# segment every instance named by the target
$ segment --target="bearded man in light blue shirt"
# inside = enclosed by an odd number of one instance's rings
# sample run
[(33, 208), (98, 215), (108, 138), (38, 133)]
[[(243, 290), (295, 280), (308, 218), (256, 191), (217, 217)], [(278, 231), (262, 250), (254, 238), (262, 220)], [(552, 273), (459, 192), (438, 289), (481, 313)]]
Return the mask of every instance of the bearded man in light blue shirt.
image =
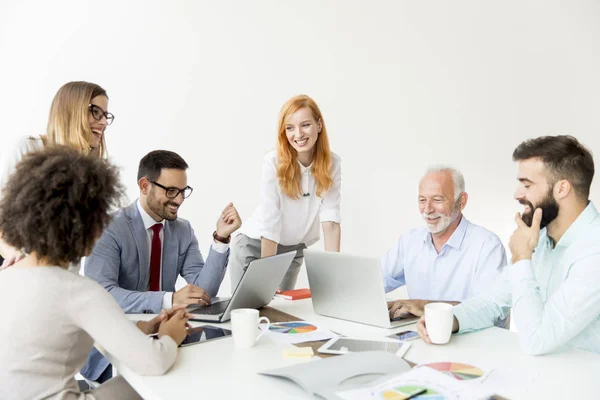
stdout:
[(406, 284), (409, 300), (399, 300), (388, 303), (391, 319), (396, 318), (405, 313), (410, 313), (418, 316), (422, 315), (424, 305), (430, 301), (447, 301), (455, 304), (487, 289), (500, 274), (506, 263), (505, 250), (498, 236), (486, 229), (470, 222), (462, 213), (468, 201), (464, 178), (461, 172), (448, 166), (437, 166), (429, 168), (419, 184), (418, 206), (427, 227), (414, 229), (401, 236), (396, 243), (385, 255), (382, 260), (382, 270), (386, 293)]
[[(513, 153), (513, 160), (518, 163), (518, 184), (515, 199), (525, 206), (523, 213), (514, 217), (517, 227), (509, 242), (512, 261), (490, 291), (468, 300), (454, 308), (454, 332), (464, 333), (492, 326), (497, 319), (506, 317), (512, 307), (522, 350), (531, 355), (543, 354), (567, 347), (600, 353), (600, 216), (588, 196), (594, 173), (594, 164), (592, 154), (572, 136), (546, 136), (522, 142)], [(425, 341), (430, 342), (423, 317), (418, 324), (419, 333)]]

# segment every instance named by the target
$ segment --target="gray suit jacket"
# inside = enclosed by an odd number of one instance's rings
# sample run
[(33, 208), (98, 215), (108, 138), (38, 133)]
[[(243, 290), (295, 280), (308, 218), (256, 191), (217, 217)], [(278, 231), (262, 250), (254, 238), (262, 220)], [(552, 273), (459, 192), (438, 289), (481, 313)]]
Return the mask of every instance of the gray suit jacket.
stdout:
[(226, 270), (229, 252), (219, 253), (211, 248), (205, 264), (199, 249), (198, 243), (189, 221), (179, 218), (174, 221), (166, 221), (164, 226), (162, 260), (162, 291), (154, 292), (146, 291), (149, 283), (150, 265), (147, 234), (137, 207), (137, 201), (114, 214), (112, 221), (95, 246), (91, 255), (86, 259), (84, 269), (85, 275), (96, 281), (111, 293), (125, 313), (159, 313), (162, 307), (162, 303), (165, 292), (174, 292), (177, 278), (180, 274), (187, 282), (203, 288), (211, 296), (216, 296)]
[[(154, 292), (146, 291), (149, 283), (150, 253), (146, 231), (137, 207), (137, 201), (129, 206), (116, 212), (111, 223), (96, 244), (91, 255), (87, 258), (84, 268), (85, 275), (96, 281), (110, 292), (126, 313), (160, 313), (163, 298), (165, 291), (174, 292), (177, 278), (180, 274), (187, 282), (204, 288), (210, 296), (215, 296), (224, 277), (230, 251), (223, 254), (211, 249), (205, 264), (199, 249), (198, 242), (188, 221), (180, 218), (174, 221), (165, 221), (163, 237), (162, 268), (162, 291)], [(80, 372), (84, 377), (96, 381), (106, 369), (109, 363), (95, 348), (90, 354), (87, 362)]]

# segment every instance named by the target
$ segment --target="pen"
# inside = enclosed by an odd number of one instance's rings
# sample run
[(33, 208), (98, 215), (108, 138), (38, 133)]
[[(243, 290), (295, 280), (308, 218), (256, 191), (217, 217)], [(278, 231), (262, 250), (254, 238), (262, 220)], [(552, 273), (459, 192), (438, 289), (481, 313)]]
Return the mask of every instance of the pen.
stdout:
[(411, 394), (410, 396), (405, 398), (404, 400), (407, 400), (412, 399), (416, 397), (426, 393), (428, 389), (423, 389), (421, 390), (420, 390)]

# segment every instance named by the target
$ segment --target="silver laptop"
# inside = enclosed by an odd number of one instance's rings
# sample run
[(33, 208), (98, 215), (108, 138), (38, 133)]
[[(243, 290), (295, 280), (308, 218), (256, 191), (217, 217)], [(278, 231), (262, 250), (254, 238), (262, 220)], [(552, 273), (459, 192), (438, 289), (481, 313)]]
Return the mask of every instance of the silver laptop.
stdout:
[(415, 323), (419, 318), (408, 313), (400, 319), (391, 321), (388, 312), (380, 261), (379, 259), (332, 252), (326, 252), (314, 250), (305, 250), (304, 254), (306, 267), (314, 310), (317, 314), (386, 328), (390, 328)]
[(228, 321), (232, 310), (240, 308), (252, 308), (257, 309), (270, 303), (273, 297), (296, 255), (296, 251), (290, 252), (255, 260), (250, 263), (240, 281), (235, 289), (231, 298), (216, 298), (207, 306), (202, 306), (196, 305), (187, 307), (187, 311), (193, 314), (191, 320), (200, 321), (223, 322)]

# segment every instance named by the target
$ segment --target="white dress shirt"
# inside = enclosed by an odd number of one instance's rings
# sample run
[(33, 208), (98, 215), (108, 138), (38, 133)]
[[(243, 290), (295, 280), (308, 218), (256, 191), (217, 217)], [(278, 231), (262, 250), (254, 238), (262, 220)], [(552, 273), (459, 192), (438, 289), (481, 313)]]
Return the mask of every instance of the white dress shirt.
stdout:
[[(164, 227), (165, 221), (156, 222), (142, 207), (139, 199), (137, 200), (137, 207), (146, 230), (148, 242), (149, 255), (148, 259), (151, 259), (151, 246), (153, 235), (152, 225), (153, 226), (158, 223), (162, 224), (163, 228), (160, 230), (159, 235), (161, 242), (161, 255), (160, 268), (161, 274), (159, 282), (160, 282), (160, 290), (162, 290), (162, 263), (164, 236)], [(169, 310), (172, 306), (172, 302), (173, 292), (165, 292), (161, 308)], [(219, 253), (226, 253), (230, 245), (227, 244), (215, 242), (213, 240), (212, 248)], [(149, 281), (146, 290), (150, 289), (150, 285)], [(150, 268), (149, 264), (146, 268)]]
[(293, 199), (283, 194), (278, 182), (277, 171), (277, 152), (273, 150), (265, 155), (263, 163), (262, 180), (260, 203), (252, 216), (242, 227), (240, 232), (251, 238), (258, 239), (265, 238), (283, 245), (296, 245), (304, 243), (307, 247), (318, 241), (320, 237), (320, 223), (330, 221), (340, 223), (341, 179), (341, 160), (336, 154), (332, 153), (331, 175), (333, 179), (332, 187), (320, 196), (316, 195), (316, 182), (311, 173), (311, 166), (305, 167), (299, 162), (302, 176), (301, 181), (302, 193), (308, 195)]
[(431, 233), (425, 227), (414, 229), (401, 236), (394, 247), (389, 250), (382, 259), (382, 269), (386, 293), (406, 284), (409, 298), (414, 299), (461, 301), (474, 295), (488, 288), (494, 279), (500, 275), (506, 263), (506, 253), (500, 239), (493, 233), (480, 226), (470, 223), (463, 214), (457, 228), (438, 254), (434, 246)]
[(517, 327), (522, 350), (529, 354), (544, 354), (565, 346), (600, 353), (600, 216), (591, 201), (589, 204), (556, 244), (548, 237), (546, 229), (541, 230), (539, 241), (531, 260), (522, 260), (506, 268), (500, 279), (487, 291), (454, 307), (454, 314), (459, 322), (460, 334), (492, 326), (496, 320), (505, 318), (513, 306), (513, 317)]

